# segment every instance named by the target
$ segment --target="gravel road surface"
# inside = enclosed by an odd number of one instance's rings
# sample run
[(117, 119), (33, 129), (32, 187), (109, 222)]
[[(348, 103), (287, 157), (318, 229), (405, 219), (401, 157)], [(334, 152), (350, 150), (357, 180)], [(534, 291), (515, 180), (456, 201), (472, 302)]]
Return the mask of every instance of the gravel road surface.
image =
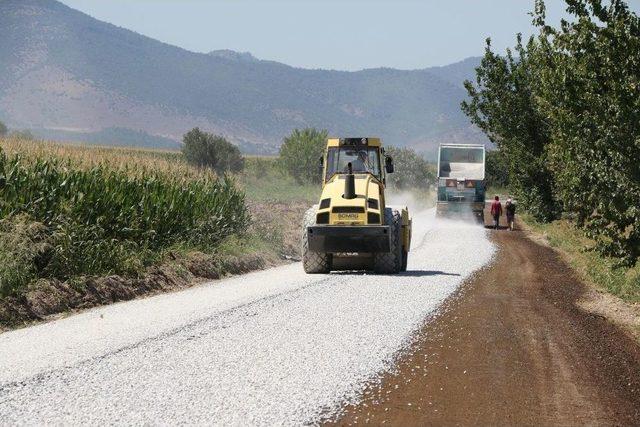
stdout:
[(414, 334), (468, 276), (491, 261), (496, 250), (481, 227), (452, 222), (437, 222), (431, 210), (414, 217), (414, 247), (409, 259), (409, 272), (395, 276), (356, 274), (305, 275), (299, 263), (217, 282), (182, 291), (96, 309), (61, 320), (0, 335), (0, 418), (3, 424), (172, 424), (176, 423), (234, 425), (297, 424), (315, 422), (338, 411), (346, 402), (356, 402), (367, 384), (377, 380), (393, 368), (396, 357), (411, 344)]

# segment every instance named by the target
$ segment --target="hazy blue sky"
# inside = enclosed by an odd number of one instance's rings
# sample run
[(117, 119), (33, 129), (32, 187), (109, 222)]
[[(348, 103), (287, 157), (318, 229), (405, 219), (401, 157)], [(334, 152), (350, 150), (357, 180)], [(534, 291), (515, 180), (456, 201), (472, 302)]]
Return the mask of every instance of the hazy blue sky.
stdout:
[[(97, 18), (171, 44), (198, 52), (206, 52), (217, 49), (230, 49), (250, 52), (261, 59), (270, 59), (300, 67), (351, 70), (381, 66), (408, 69), (448, 64), (468, 57), (482, 54), (485, 37), (491, 37), (496, 48), (503, 49), (513, 43), (515, 33), (529, 34), (532, 30), (528, 13), (533, 7), (533, 0), (168, 0), (61, 0), (66, 4)], [(563, 15), (564, 3), (559, 0), (548, 0), (548, 16), (556, 21)], [(640, 0), (630, 0), (633, 10), (640, 10)]]

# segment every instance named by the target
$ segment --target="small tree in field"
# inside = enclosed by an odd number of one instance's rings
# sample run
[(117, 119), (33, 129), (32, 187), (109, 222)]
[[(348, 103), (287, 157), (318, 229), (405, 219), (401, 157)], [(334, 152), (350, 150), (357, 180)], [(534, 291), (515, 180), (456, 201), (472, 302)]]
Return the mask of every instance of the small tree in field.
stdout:
[(436, 179), (435, 168), (414, 150), (410, 148), (399, 148), (388, 146), (386, 149), (386, 154), (392, 157), (394, 161), (396, 173), (387, 175), (387, 182), (392, 186), (398, 189), (405, 190), (416, 189), (421, 190), (425, 190), (435, 183)]
[(36, 138), (30, 130), (26, 129), (24, 130), (15, 130), (10, 133), (9, 134), (10, 137), (18, 139), (27, 140), (32, 141), (30, 140), (35, 140)]
[(0, 120), (0, 137), (3, 137), (7, 135), (8, 133), (8, 129), (6, 125), (2, 122)]
[(280, 149), (280, 154), (279, 163), (282, 170), (289, 174), (299, 183), (318, 183), (322, 180), (318, 170), (319, 160), (323, 153), (329, 133), (325, 130), (318, 130), (314, 128), (307, 128), (301, 130), (295, 129), (289, 136), (285, 137), (284, 141)]
[(226, 172), (240, 172), (244, 166), (244, 161), (238, 148), (223, 137), (204, 132), (197, 128), (195, 128), (184, 135), (183, 140), (184, 145), (182, 151), (187, 161), (190, 163), (200, 167), (208, 167), (213, 169), (219, 174), (223, 174)]

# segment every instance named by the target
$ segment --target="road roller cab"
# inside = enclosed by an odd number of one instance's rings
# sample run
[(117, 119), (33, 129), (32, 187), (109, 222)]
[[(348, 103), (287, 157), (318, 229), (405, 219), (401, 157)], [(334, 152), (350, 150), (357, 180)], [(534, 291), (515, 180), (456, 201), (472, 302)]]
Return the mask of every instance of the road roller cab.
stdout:
[(393, 158), (386, 156), (379, 138), (329, 138), (321, 164), (323, 188), (319, 203), (307, 211), (304, 221), (302, 237), (303, 263), (305, 271), (309, 273), (324, 273), (334, 270), (350, 270), (371, 269), (381, 273), (395, 273), (406, 270), (407, 258), (410, 247), (411, 223), (407, 207), (391, 207), (386, 204), (385, 195), (386, 174), (394, 172)]

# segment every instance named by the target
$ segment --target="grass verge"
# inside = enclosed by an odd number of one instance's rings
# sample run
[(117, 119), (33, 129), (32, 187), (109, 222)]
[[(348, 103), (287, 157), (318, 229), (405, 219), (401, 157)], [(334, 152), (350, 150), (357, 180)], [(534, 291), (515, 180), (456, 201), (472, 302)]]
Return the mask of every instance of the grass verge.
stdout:
[(604, 257), (593, 250), (595, 243), (587, 237), (567, 220), (559, 220), (549, 223), (539, 223), (530, 216), (524, 214), (519, 217), (532, 231), (543, 236), (551, 246), (559, 250), (565, 257), (572, 268), (580, 275), (582, 279), (628, 302), (635, 303), (640, 303), (640, 264), (630, 268), (620, 266), (617, 259)]
[(318, 202), (321, 190), (321, 185), (301, 184), (297, 183), (292, 177), (282, 172), (278, 167), (276, 157), (264, 157), (250, 156), (245, 158), (245, 170), (238, 177), (238, 183), (245, 191), (248, 200), (256, 202), (274, 201), (283, 202), (295, 202), (306, 203), (310, 205)]

